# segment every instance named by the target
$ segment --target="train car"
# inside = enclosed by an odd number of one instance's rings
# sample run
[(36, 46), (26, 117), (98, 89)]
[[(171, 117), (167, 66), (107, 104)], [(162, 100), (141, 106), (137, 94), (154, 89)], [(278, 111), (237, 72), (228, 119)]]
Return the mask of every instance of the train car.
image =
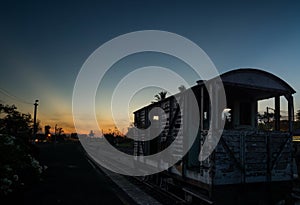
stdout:
[[(136, 140), (134, 144), (134, 156), (145, 156), (159, 153), (172, 143), (176, 143), (172, 155), (178, 157), (178, 163), (164, 171), (149, 177), (162, 188), (175, 193), (189, 202), (199, 202), (207, 204), (261, 204), (292, 203), (290, 196), (293, 179), (297, 174), (292, 145), (292, 136), (294, 115), (293, 100), (294, 89), (283, 80), (272, 74), (258, 69), (236, 69), (220, 75), (226, 95), (226, 106), (213, 113), (213, 108), (220, 98), (219, 83), (216, 79), (210, 79), (206, 81), (198, 81), (196, 85), (188, 89), (194, 93), (198, 103), (197, 112), (189, 107), (187, 101), (187, 91), (176, 94), (160, 101), (153, 103), (134, 112), (134, 123), (137, 128), (145, 129), (156, 122), (157, 126), (163, 125), (162, 132), (155, 138), (149, 141), (138, 141), (148, 134), (136, 132)], [(273, 126), (262, 129), (259, 122), (258, 115), (258, 102), (270, 98), (274, 103)], [(206, 140), (212, 140), (214, 133), (210, 133), (211, 127), (221, 132), (221, 137), (212, 153), (204, 160), (199, 160), (199, 155)], [(194, 121), (193, 113), (199, 114), (199, 120), (197, 136), (188, 152), (183, 155), (184, 139), (190, 138), (189, 130)], [(284, 105), (288, 113), (287, 119), (288, 127), (282, 128), (280, 111)], [(155, 106), (164, 110), (164, 115), (148, 115)], [(224, 126), (220, 127), (221, 121), (225, 121)], [(214, 117), (218, 119), (212, 121)]]

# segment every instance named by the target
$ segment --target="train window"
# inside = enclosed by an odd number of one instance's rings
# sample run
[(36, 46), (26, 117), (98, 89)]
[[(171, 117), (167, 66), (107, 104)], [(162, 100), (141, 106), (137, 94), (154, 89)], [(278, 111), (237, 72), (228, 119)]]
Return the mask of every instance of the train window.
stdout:
[(159, 116), (153, 116), (153, 120), (159, 120)]
[(225, 108), (222, 113), (222, 120), (227, 120), (225, 121), (231, 122), (231, 112), (230, 114), (231, 109), (229, 108)]
[(206, 111), (204, 111), (203, 114), (203, 128), (204, 130), (208, 130), (209, 128), (209, 113)]
[(204, 113), (203, 117), (205, 121), (206, 119), (207, 121), (208, 117), (207, 114), (209, 113), (205, 112)]
[(225, 108), (222, 113), (222, 120), (225, 121), (224, 125), (224, 129), (231, 129), (232, 127), (232, 115), (231, 111), (233, 111), (229, 108)]

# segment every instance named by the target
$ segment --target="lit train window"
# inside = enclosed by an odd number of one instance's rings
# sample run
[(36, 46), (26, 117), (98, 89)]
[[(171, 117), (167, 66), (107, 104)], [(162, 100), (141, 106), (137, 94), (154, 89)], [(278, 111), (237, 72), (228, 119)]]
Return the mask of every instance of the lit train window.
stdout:
[(205, 121), (206, 120), (208, 119), (208, 113), (206, 112), (204, 112), (204, 117), (203, 115)]
[(153, 116), (153, 120), (159, 120), (159, 116)]
[(229, 120), (227, 121), (231, 122), (231, 112), (230, 114), (231, 109), (229, 108), (225, 108), (222, 113), (222, 120)]

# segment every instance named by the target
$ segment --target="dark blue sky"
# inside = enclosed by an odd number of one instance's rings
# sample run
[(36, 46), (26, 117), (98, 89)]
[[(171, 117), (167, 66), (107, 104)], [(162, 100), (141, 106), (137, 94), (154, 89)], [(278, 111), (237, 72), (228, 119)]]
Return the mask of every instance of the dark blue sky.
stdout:
[[(0, 8), (0, 21), (1, 25), (0, 40), (0, 63), (1, 73), (0, 88), (5, 90), (11, 95), (18, 96), (17, 100), (0, 93), (1, 101), (8, 103), (14, 103), (25, 112), (32, 112), (32, 106), (20, 102), (20, 99), (30, 102), (37, 98), (41, 100), (39, 109), (40, 119), (45, 123), (53, 124), (57, 122), (63, 126), (71, 126), (71, 118), (72, 92), (76, 77), (83, 63), (92, 52), (105, 42), (119, 35), (138, 30), (161, 30), (173, 32), (183, 36), (193, 41), (205, 51), (213, 61), (220, 73), (239, 67), (251, 67), (260, 68), (275, 74), (287, 81), (297, 92), (300, 87), (300, 71), (299, 67), (300, 63), (300, 4), (296, 1), (163, 1), (20, 1), (2, 1)], [(296, 109), (300, 109), (300, 99), (296, 93)]]

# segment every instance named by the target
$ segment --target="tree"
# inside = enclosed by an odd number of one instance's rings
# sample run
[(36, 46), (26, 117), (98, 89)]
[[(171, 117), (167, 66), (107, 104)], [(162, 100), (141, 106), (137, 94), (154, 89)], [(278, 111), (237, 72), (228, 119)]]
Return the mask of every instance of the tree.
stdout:
[(62, 135), (64, 132), (63, 128), (59, 127), (58, 129), (57, 127), (57, 132), (58, 136)]
[(15, 105), (12, 105), (12, 106), (0, 104), (0, 113), (3, 117), (4, 118), (0, 118), (0, 133), (2, 134), (6, 134), (17, 137), (17, 138), (21, 138), (25, 141), (23, 142), (28, 142), (31, 136), (33, 129), (33, 122), (30, 114), (28, 113), (29, 114), (20, 113)]
[(167, 91), (160, 91), (159, 93), (154, 96), (156, 101), (161, 101), (165, 99), (167, 94)]
[(46, 125), (45, 128), (45, 134), (47, 137), (50, 133), (51, 126), (50, 125)]
[(183, 85), (179, 86), (178, 88), (181, 93), (185, 91), (186, 89), (187, 88)]
[(275, 114), (273, 113), (268, 112), (264, 112), (263, 114), (258, 113), (257, 116), (259, 121), (258, 124), (259, 128), (263, 130), (269, 130), (273, 129), (275, 117)]
[(273, 122), (274, 120), (275, 114), (273, 113), (269, 113), (265, 112), (262, 114), (258, 113), (258, 118), (260, 121), (265, 123), (269, 122)]
[(19, 198), (18, 195), (13, 195), (19, 193), (27, 187), (30, 187), (34, 183), (39, 181), (43, 169), (37, 160), (39, 152), (38, 148), (33, 144), (29, 140), (32, 134), (33, 128), (33, 124), (30, 113), (25, 114), (18, 111), (16, 106), (12, 105), (12, 106), (0, 104), (0, 174), (0, 204), (7, 204), (14, 198)]
[(296, 114), (296, 117), (297, 121), (300, 121), (300, 110), (298, 110)]
[(74, 139), (78, 139), (78, 134), (76, 133), (71, 133), (71, 138)]

